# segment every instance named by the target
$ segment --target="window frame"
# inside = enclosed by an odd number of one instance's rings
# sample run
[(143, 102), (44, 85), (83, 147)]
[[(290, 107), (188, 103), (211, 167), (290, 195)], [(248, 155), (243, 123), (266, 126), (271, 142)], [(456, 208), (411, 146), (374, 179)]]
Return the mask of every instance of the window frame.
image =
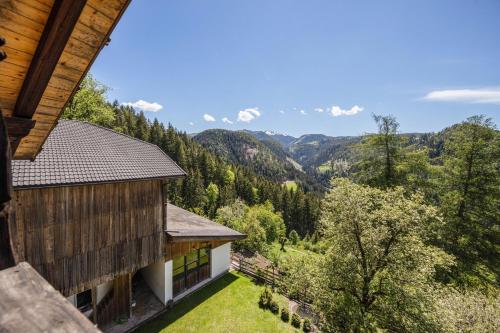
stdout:
[[(212, 264), (210, 247), (204, 247), (206, 248), (201, 248), (191, 251), (182, 257), (183, 259), (183, 265), (179, 266), (176, 269), (173, 263), (172, 266), (172, 286), (174, 286), (175, 282), (179, 280), (182, 280), (183, 289), (178, 291), (173, 290), (174, 297), (206, 280), (211, 279), (211, 270), (208, 276), (201, 280), (201, 268), (207, 266), (211, 269), (211, 264)], [(195, 271), (196, 273), (196, 283), (188, 288), (188, 280), (189, 274)], [(195, 258), (188, 263), (188, 257), (195, 252), (196, 254)], [(181, 269), (183, 267), (183, 274), (174, 275), (174, 272)], [(205, 263), (201, 264), (201, 258), (205, 258), (206, 256), (208, 260)], [(189, 266), (195, 262), (194, 268), (189, 269)], [(201, 255), (203, 251), (207, 255)], [(174, 261), (179, 259), (179, 257), (172, 260)]]

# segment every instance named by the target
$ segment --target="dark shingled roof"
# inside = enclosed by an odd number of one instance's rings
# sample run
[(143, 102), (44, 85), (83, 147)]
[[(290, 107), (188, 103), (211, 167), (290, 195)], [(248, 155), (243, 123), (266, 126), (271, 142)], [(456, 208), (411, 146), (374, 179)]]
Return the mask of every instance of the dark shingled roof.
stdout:
[(157, 146), (99, 126), (84, 122), (69, 120), (60, 120), (45, 142), (41, 151), (34, 161), (24, 160), (12, 160), (13, 187), (31, 187), (110, 182), (183, 176), (187, 174), (168, 156)]
[(212, 240), (236, 240), (245, 238), (246, 235), (229, 228), (218, 223), (214, 222), (196, 214), (190, 212), (171, 204), (167, 204), (167, 234), (169, 239), (174, 242)]

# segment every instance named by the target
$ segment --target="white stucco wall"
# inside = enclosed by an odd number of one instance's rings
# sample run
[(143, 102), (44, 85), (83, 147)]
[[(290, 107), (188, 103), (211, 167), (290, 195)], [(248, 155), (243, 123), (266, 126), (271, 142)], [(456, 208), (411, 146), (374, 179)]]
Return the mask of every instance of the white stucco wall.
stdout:
[[(173, 275), (173, 261), (168, 261), (166, 262), (158, 262), (144, 268), (140, 271), (146, 282), (151, 289), (161, 302), (166, 305), (169, 300), (173, 299), (172, 277)], [(228, 271), (230, 267), (230, 254), (231, 244), (227, 243), (211, 250), (211, 278), (214, 278)], [(193, 290), (208, 282), (208, 280), (203, 282), (198, 286), (191, 289), (177, 296), (176, 299), (179, 299)]]
[(231, 243), (227, 243), (211, 250), (211, 276), (212, 278), (216, 277), (221, 274), (228, 271), (230, 267), (230, 255)]
[(68, 301), (76, 307), (76, 294), (75, 294), (73, 295), (72, 295), (68, 297), (67, 298)]
[(113, 281), (108, 281), (108, 282), (101, 284), (97, 286), (97, 304), (99, 304), (104, 297), (111, 289), (113, 285)]
[(148, 285), (161, 302), (165, 305), (168, 300), (172, 299), (172, 261), (165, 262), (158, 262), (148, 266), (142, 269), (141, 273), (144, 279)]
[(173, 299), (173, 290), (172, 286), (173, 270), (173, 261), (171, 260), (166, 262), (165, 263), (165, 298), (166, 302), (165, 303), (172, 299)]

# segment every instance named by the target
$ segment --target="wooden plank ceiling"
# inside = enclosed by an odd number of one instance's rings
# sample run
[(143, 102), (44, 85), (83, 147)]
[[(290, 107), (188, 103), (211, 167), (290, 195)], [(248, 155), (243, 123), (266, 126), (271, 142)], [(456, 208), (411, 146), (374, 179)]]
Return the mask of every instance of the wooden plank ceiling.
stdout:
[(0, 0), (0, 37), (5, 38), (6, 44), (0, 48), (6, 53), (7, 58), (0, 62), (0, 109), (5, 118), (12, 146), (14, 159), (34, 159), (59, 118), (66, 104), (74, 93), (100, 51), (106, 44), (113, 29), (131, 0)]

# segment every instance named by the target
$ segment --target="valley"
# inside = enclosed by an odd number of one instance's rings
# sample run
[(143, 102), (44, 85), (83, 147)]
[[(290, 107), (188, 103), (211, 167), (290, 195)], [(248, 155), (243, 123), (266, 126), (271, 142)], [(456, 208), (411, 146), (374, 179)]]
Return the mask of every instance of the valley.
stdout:
[[(234, 131), (223, 129), (212, 129), (190, 135), (194, 140), (216, 155), (232, 163), (242, 164), (251, 168), (256, 173), (274, 181), (285, 182), (296, 182), (306, 188), (316, 191), (323, 192), (329, 187), (329, 183), (332, 176), (346, 176), (349, 170), (359, 159), (356, 148), (369, 134), (362, 136), (329, 136), (322, 134), (304, 134), (299, 137), (268, 131), (256, 131), (244, 130)], [(399, 134), (404, 140), (404, 145), (416, 149), (425, 148), (429, 149), (429, 157), (435, 159), (441, 155), (443, 147), (444, 138), (450, 129), (445, 129), (437, 133), (403, 133)]]

